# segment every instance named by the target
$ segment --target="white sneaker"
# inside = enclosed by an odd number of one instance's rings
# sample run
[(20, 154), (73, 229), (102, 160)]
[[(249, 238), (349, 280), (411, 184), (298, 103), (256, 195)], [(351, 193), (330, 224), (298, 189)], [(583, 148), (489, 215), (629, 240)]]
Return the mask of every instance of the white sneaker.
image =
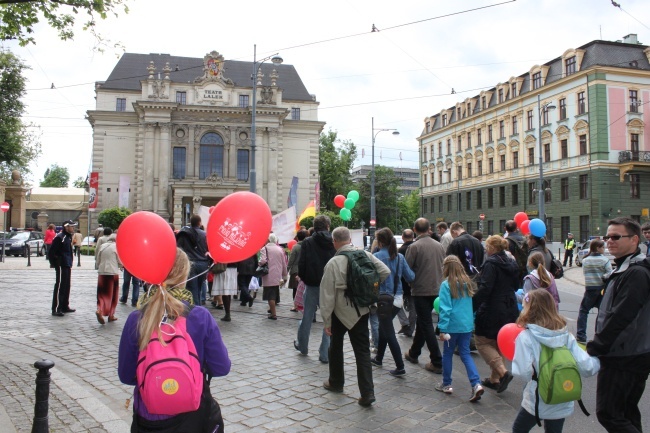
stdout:
[(371, 347), (370, 352), (376, 354), (377, 352), (377, 348), (373, 347)]
[(471, 402), (476, 402), (481, 399), (482, 394), (484, 393), (484, 388), (480, 385), (482, 384), (476, 384), (472, 389), (472, 394), (470, 399), (468, 400)]
[(451, 394), (453, 393), (453, 389), (451, 385), (444, 385), (441, 383), (434, 388), (438, 391), (443, 392), (447, 394)]

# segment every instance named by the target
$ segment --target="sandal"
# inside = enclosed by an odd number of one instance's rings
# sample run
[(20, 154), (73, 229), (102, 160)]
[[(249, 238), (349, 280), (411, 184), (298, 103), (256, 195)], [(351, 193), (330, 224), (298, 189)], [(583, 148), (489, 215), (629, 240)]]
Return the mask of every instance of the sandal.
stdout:
[(96, 311), (96, 316), (99, 323), (103, 325), (105, 324), (105, 321), (101, 312), (99, 311), (100, 310)]
[(268, 317), (267, 315), (267, 318), (273, 320), (277, 320), (277, 316), (273, 315), (269, 315)]
[(295, 308), (290, 309), (291, 312), (297, 312), (299, 311)]

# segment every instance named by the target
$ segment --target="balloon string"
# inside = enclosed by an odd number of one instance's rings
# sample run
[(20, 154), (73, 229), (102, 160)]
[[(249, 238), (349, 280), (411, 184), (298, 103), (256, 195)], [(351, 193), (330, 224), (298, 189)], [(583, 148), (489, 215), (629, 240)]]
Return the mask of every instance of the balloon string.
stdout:
[(203, 275), (208, 273), (210, 270), (210, 268), (207, 269), (207, 270), (190, 278), (189, 278), (186, 280), (181, 282), (170, 288), (171, 289), (184, 285), (188, 282)]

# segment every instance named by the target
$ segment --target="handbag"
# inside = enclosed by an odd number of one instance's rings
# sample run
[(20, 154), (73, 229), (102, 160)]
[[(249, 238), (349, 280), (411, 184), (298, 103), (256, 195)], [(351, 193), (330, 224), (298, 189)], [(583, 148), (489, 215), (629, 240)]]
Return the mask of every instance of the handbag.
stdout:
[(265, 249), (267, 261), (266, 263), (262, 265), (258, 265), (258, 266), (255, 271), (255, 276), (259, 277), (268, 275), (269, 271), (268, 264), (268, 259), (269, 259), (268, 255), (268, 251), (266, 247), (265, 248)]
[(557, 259), (556, 260), (552, 253), (551, 255), (552, 259), (550, 269), (550, 273), (553, 275), (555, 279), (559, 279), (563, 277), (563, 266), (561, 261)]
[(395, 300), (395, 296), (397, 291), (397, 285), (399, 277), (399, 263), (400, 265), (399, 254), (397, 257), (397, 262), (396, 271), (394, 277), (394, 290), (393, 294), (385, 293), (380, 293), (378, 298), (377, 307), (377, 314), (380, 319), (392, 318), (393, 305)]
[(221, 263), (215, 262), (210, 269), (211, 274), (219, 274), (225, 272), (227, 268), (227, 266), (225, 263)]

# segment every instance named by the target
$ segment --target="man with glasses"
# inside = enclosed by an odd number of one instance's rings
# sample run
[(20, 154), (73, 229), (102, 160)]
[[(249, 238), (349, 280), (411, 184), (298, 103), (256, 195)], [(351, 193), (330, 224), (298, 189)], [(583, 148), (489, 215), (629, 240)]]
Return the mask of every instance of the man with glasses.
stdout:
[(639, 251), (639, 242), (641, 238), (641, 228), (635, 220), (627, 217), (620, 217), (608, 221), (607, 235), (603, 238), (607, 243), (608, 250), (614, 256), (617, 269), (609, 277), (596, 322), (596, 333), (593, 340), (587, 344), (587, 351), (590, 355), (599, 357), (601, 365), (597, 381), (597, 399), (596, 410), (598, 419), (608, 432), (627, 433), (642, 431), (641, 415), (638, 404), (644, 392), (650, 368), (650, 285), (650, 261)]

